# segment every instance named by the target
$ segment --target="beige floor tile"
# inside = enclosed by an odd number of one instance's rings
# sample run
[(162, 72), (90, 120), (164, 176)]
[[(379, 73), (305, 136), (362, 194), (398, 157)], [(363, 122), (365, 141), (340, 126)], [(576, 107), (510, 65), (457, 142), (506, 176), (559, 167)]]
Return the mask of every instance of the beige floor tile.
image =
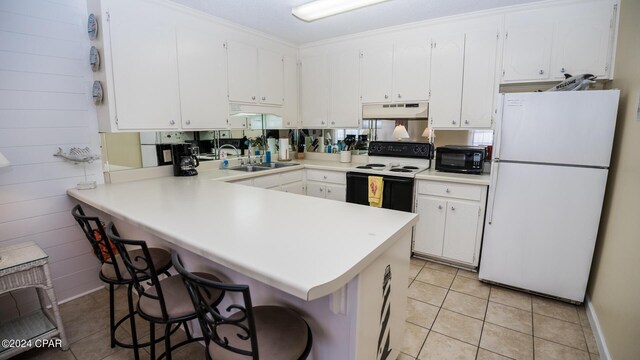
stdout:
[(451, 291), (452, 290), (485, 299), (488, 299), (490, 291), (490, 286), (481, 282), (478, 280), (471, 279), (461, 276), (456, 276), (456, 277), (451, 287)]
[(533, 317), (534, 323), (534, 336), (556, 342), (582, 350), (587, 351), (587, 347), (582, 329), (579, 325), (541, 315), (534, 313)]
[(431, 330), (477, 346), (479, 342), (482, 331), (482, 321), (468, 316), (449, 311), (445, 309), (441, 309)]
[(577, 307), (577, 310), (580, 321), (581, 326), (590, 328), (591, 326), (587, 316), (586, 309), (584, 305)]
[(520, 309), (531, 312), (532, 310), (531, 299), (531, 295), (526, 293), (513, 290), (496, 286), (492, 286), (491, 290), (490, 301), (499, 303), (504, 305), (508, 305)]
[[(103, 360), (135, 360), (134, 351), (131, 349), (120, 348), (116, 352), (104, 358)], [(139, 349), (139, 360), (150, 360), (150, 355), (143, 349)]]
[(477, 352), (477, 347), (443, 335), (435, 332), (431, 332), (428, 337), (418, 357), (419, 360), (446, 360), (450, 359), (454, 360), (474, 360)]
[(532, 298), (533, 312), (539, 314), (570, 322), (577, 324), (580, 324), (577, 310), (575, 305), (570, 304), (555, 300), (534, 296)]
[(424, 283), (415, 279), (411, 284), (408, 290), (408, 297), (431, 304), (437, 306), (441, 306), (444, 300), (447, 293), (447, 289)]
[(27, 351), (17, 355), (11, 358), (13, 360), (74, 360), (76, 359), (73, 354), (70, 350), (66, 351), (56, 348), (34, 348)]
[(417, 265), (412, 262), (410, 263), (409, 274), (409, 278), (415, 278), (423, 267), (423, 265)]
[(407, 301), (407, 314), (406, 321), (422, 327), (430, 329), (440, 309), (436, 306), (420, 301), (414, 299), (408, 298)]
[(413, 265), (417, 265), (421, 267), (426, 263), (426, 260), (420, 259), (413, 257), (410, 258), (410, 263)]
[(415, 358), (403, 353), (400, 353), (396, 359), (397, 360), (415, 360)]
[(589, 328), (583, 327), (583, 330), (587, 346), (587, 348), (589, 352), (594, 354), (599, 355), (599, 351), (597, 345), (596, 340), (592, 331), (590, 327)]
[(439, 263), (428, 261), (425, 263), (425, 267), (428, 268), (440, 271), (449, 273), (454, 275), (457, 273), (458, 269), (454, 267)]
[(480, 344), (480, 347), (495, 353), (514, 359), (533, 359), (533, 337), (519, 332), (502, 327), (489, 323), (485, 323)]
[(600, 356), (595, 354), (590, 353), (589, 356), (590, 354), (590, 359), (593, 360), (600, 360)]
[(109, 329), (105, 328), (104, 330), (84, 338), (70, 345), (70, 349), (76, 357), (77, 359), (88, 360), (98, 360), (115, 353), (117, 351), (121, 349), (117, 347), (113, 348), (110, 347)]
[(172, 360), (185, 360), (204, 359), (206, 355), (205, 354), (205, 350), (204, 346), (199, 343), (195, 342), (193, 343), (187, 344), (181, 347), (175, 351), (172, 355)]
[(443, 308), (482, 320), (484, 319), (487, 306), (487, 301), (473, 296), (453, 291), (449, 291), (441, 308)]
[(433, 269), (425, 267), (420, 272), (416, 277), (417, 280), (434, 285), (448, 289), (451, 285), (455, 276), (454, 274)]
[(457, 275), (459, 276), (468, 278), (478, 280), (478, 273), (476, 272), (471, 271), (462, 269), (458, 269)]
[(585, 351), (578, 350), (564, 345), (538, 338), (534, 338), (534, 348), (536, 360), (590, 360), (589, 354)]
[(497, 303), (489, 302), (485, 321), (504, 327), (531, 335), (533, 334), (532, 321), (532, 314), (526, 311)]
[(406, 323), (404, 336), (403, 341), (403, 347), (401, 351), (409, 356), (416, 357), (420, 351), (430, 330), (410, 323)]
[(479, 348), (476, 360), (509, 360), (509, 358), (503, 356), (489, 351), (481, 348)]

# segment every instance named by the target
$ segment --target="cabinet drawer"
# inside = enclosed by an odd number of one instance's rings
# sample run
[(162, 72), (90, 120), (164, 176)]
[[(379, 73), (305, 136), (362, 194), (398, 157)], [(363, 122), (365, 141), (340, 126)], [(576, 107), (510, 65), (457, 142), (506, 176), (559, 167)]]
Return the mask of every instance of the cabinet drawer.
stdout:
[(262, 176), (254, 178), (254, 186), (256, 187), (265, 188), (269, 188), (280, 185), (280, 178), (278, 174), (274, 175), (264, 176)]
[(476, 185), (450, 183), (446, 182), (428, 181), (420, 181), (418, 185), (418, 193), (439, 196), (467, 199), (480, 201), (481, 199), (482, 190), (480, 186)]
[(340, 184), (346, 184), (346, 174), (343, 172), (333, 171), (311, 170), (307, 170), (307, 180), (313, 181), (328, 182)]
[(286, 184), (303, 180), (303, 171), (301, 170), (295, 170), (297, 171), (292, 171), (283, 173), (279, 176), (281, 176), (281, 184)]

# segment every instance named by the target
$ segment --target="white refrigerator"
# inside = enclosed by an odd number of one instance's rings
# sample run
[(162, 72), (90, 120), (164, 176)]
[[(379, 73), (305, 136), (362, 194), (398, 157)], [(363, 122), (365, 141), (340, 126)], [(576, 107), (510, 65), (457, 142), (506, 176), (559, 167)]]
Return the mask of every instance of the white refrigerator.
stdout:
[(590, 270), (601, 213), (610, 160), (618, 106), (619, 90), (521, 93), (501, 94), (498, 110), (487, 212), (479, 272), (480, 279), (552, 296), (579, 303), (583, 302)]

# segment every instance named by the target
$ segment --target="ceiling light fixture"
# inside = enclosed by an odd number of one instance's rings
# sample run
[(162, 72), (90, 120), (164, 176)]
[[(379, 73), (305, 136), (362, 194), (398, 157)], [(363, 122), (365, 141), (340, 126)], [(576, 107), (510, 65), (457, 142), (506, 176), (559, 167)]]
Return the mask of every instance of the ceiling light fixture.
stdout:
[(304, 21), (309, 22), (334, 15), (350, 11), (390, 0), (317, 0), (298, 6), (292, 9), (292, 14), (296, 17)]

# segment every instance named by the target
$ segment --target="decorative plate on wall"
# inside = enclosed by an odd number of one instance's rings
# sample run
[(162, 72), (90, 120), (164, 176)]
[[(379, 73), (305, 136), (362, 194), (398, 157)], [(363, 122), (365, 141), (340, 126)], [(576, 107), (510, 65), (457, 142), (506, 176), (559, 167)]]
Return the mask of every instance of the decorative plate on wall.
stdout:
[(97, 80), (93, 82), (92, 93), (93, 98), (96, 105), (101, 104), (103, 99), (103, 89), (100, 81)]
[(90, 49), (90, 55), (89, 53), (90, 59), (90, 65), (93, 72), (95, 72), (99, 70), (100, 64), (100, 55), (98, 49), (94, 46), (93, 45)]
[(88, 29), (89, 38), (92, 40), (96, 39), (98, 32), (98, 25), (96, 17), (93, 13), (89, 15), (88, 20)]

